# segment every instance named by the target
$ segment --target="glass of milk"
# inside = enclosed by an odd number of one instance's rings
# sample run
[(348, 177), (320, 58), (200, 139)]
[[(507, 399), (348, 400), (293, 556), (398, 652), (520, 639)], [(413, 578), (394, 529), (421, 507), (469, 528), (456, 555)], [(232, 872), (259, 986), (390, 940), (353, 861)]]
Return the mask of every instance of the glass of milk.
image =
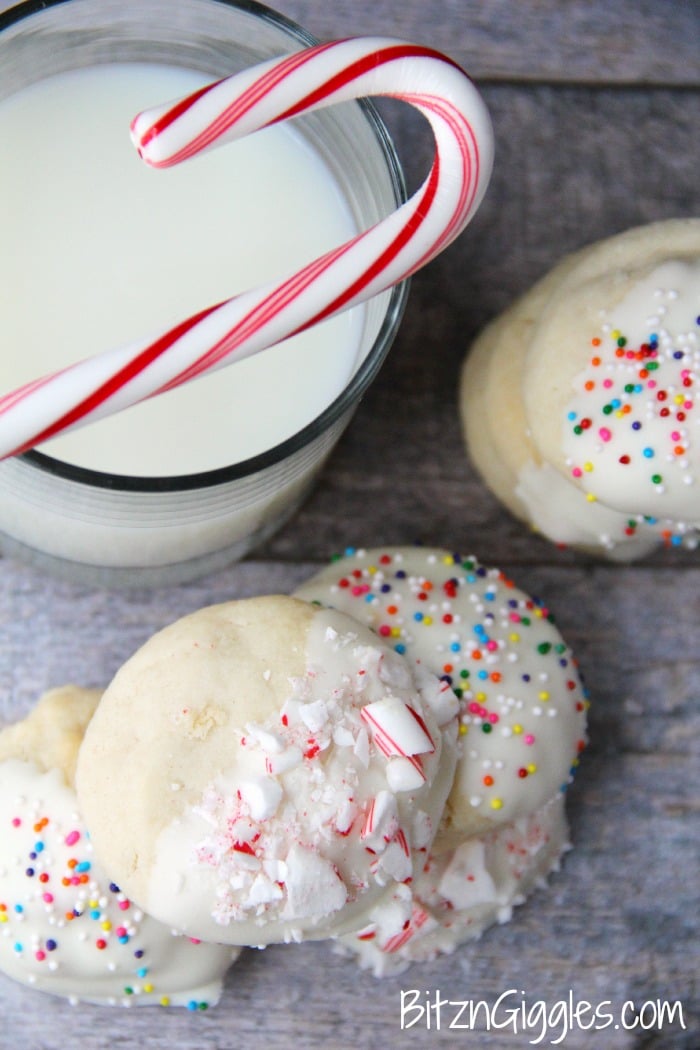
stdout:
[[(260, 4), (214, 0), (62, 0), (52, 3), (22, 3), (0, 15), (0, 393), (86, 356), (151, 335), (224, 298), (287, 274), (387, 215), (404, 199), (403, 178), (390, 139), (371, 105), (350, 102), (256, 134), (165, 172), (147, 168), (129, 142), (129, 121), (139, 110), (183, 95), (209, 81), (315, 42), (306, 32)], [(74, 579), (107, 586), (181, 582), (220, 568), (262, 543), (296, 511), (389, 350), (404, 310), (406, 284), (263, 353), (0, 464), (0, 551)]]

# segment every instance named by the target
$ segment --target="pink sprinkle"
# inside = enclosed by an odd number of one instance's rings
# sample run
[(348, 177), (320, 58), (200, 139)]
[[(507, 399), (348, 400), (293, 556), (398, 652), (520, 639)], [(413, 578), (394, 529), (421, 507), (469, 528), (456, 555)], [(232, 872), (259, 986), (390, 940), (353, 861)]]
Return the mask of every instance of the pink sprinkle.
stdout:
[(42, 898), (45, 903), (52, 903), (54, 900), (54, 895), (48, 892), (44, 892), (46, 893), (42, 894)]
[(680, 440), (681, 434), (677, 431), (673, 431), (671, 434), (671, 439), (675, 441), (676, 441)]
[(499, 714), (493, 712), (488, 715), (488, 720), (490, 724), (497, 724), (499, 720)]
[(511, 622), (519, 623), (521, 619), (520, 615), (516, 612), (512, 612), (509, 614), (509, 618)]
[(117, 937), (122, 937), (127, 935), (127, 928), (123, 926), (116, 927), (115, 933)]
[(612, 433), (609, 429), (605, 427), (601, 427), (599, 430), (599, 435), (602, 440), (606, 442), (610, 441), (612, 437)]
[(480, 706), (477, 702), (473, 701), (469, 704), (468, 711), (473, 714), (479, 714)]
[(572, 471), (572, 475), (577, 478), (581, 477), (583, 472), (582, 472), (581, 468), (577, 467), (575, 467)]
[(381, 625), (379, 628), (379, 634), (384, 637), (389, 636), (391, 632), (391, 628), (387, 625)]
[(65, 838), (65, 844), (68, 846), (72, 846), (76, 844), (79, 840), (81, 836), (79, 831), (73, 829)]
[(524, 738), (524, 741), (526, 745), (530, 745), (534, 744), (535, 740), (535, 736), (531, 734), (527, 734)]
[(492, 652), (498, 649), (498, 643), (494, 640), (489, 640), (486, 646), (487, 650)]
[(613, 386), (613, 380), (611, 379), (605, 379), (603, 382), (603, 387), (607, 389), (608, 389)]
[(118, 902), (118, 906), (120, 910), (127, 910), (130, 906), (130, 902), (127, 898)]
[(11, 822), (13, 827), (17, 827), (21, 826), (21, 819), (17, 817), (14, 817)]
[(199, 939), (192, 937), (189, 938), (190, 943), (195, 944), (200, 944), (201, 942)]
[(691, 409), (693, 406), (693, 402), (691, 401), (685, 401), (683, 407), (687, 410)]
[(655, 380), (651, 379), (652, 380), (648, 380), (647, 385), (648, 389), (652, 389), (656, 388), (657, 384)]
[(38, 950), (35, 954), (35, 958), (39, 961), (44, 961), (46, 957), (46, 953), (42, 950)]

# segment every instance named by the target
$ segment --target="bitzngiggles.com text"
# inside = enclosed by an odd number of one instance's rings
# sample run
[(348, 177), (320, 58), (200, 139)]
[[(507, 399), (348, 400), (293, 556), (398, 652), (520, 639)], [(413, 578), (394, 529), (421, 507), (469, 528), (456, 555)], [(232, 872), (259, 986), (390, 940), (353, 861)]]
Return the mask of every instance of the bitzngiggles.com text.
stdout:
[(657, 1032), (673, 1027), (686, 1030), (682, 1002), (652, 999), (637, 1003), (629, 1000), (617, 1005), (608, 1000), (595, 1003), (577, 999), (571, 991), (568, 997), (551, 1003), (541, 1000), (529, 1001), (523, 991), (508, 988), (492, 1003), (481, 1000), (455, 1000), (442, 997), (439, 991), (411, 989), (400, 992), (400, 1030), (419, 1027), (430, 1031), (447, 1030), (470, 1032), (490, 1032), (503, 1031), (523, 1035), (530, 1045), (559, 1045), (574, 1031), (594, 1033), (609, 1030)]

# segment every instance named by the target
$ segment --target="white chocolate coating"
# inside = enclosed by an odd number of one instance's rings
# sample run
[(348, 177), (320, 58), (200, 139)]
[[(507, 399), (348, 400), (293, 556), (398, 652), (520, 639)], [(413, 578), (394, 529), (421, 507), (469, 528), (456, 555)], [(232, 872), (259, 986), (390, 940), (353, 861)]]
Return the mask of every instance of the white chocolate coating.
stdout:
[(361, 968), (372, 970), (377, 977), (400, 974), (413, 962), (430, 960), (441, 954), (450, 954), (463, 943), (477, 939), (493, 924), (509, 922), (514, 907), (521, 904), (534, 889), (546, 886), (546, 876), (558, 869), (562, 853), (570, 848), (563, 796), (559, 795), (536, 812), (482, 836), (469, 839), (452, 851), (430, 857), (414, 888), (414, 901), (405, 926), (399, 935), (388, 935), (383, 927), (381, 910), (370, 924), (356, 934), (341, 938), (338, 945), (341, 954), (353, 955)]
[(587, 701), (574, 658), (543, 604), (517, 588), (499, 570), (483, 568), (473, 557), (464, 558), (444, 550), (412, 547), (349, 551), (296, 590), (298, 596), (347, 612), (388, 640), (411, 661), (437, 674), (456, 691), (461, 706), (458, 768), (433, 852), (454, 847), (469, 837), (535, 812), (567, 785), (585, 739)]
[(671, 220), (633, 229), (568, 256), (480, 335), (469, 353), (462, 372), (459, 410), (471, 459), (495, 494), (516, 514), (553, 541), (602, 554), (616, 560), (633, 560), (659, 545), (695, 547), (700, 516), (700, 418), (695, 391), (700, 360), (700, 219)]
[[(123, 666), (107, 690), (90, 725), (78, 761), (78, 788), (96, 851), (125, 887), (150, 913), (201, 939), (252, 945), (333, 936), (360, 928), (370, 911), (396, 891), (410, 896), (410, 880), (426, 859), (452, 782), (456, 759), (456, 704), (428, 672), (416, 672), (365, 628), (341, 614), (312, 607), (294, 599), (274, 596), (227, 603), (198, 611), (156, 634)], [(119, 806), (119, 828), (111, 819)]]
[[(105, 873), (95, 859), (73, 786), (68, 782), (61, 767), (63, 759), (45, 769), (45, 759), (60, 754), (71, 763), (70, 753), (81, 730), (80, 720), (100, 695), (66, 688), (49, 693), (28, 718), (0, 733), (0, 970), (16, 981), (58, 996), (105, 1005), (179, 1005), (199, 1010), (218, 1001), (224, 976), (237, 953), (226, 947), (193, 943), (139, 910)], [(35, 758), (9, 757), (13, 753), (35, 752)]]

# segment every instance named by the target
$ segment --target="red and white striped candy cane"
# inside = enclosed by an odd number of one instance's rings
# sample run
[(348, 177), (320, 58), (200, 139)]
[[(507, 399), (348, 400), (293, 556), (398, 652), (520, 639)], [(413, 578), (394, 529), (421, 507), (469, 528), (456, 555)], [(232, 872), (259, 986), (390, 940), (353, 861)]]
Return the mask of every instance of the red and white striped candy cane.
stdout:
[(158, 168), (177, 164), (207, 149), (286, 119), (343, 101), (372, 96), (391, 96), (412, 104), (428, 118), (435, 136), (435, 154), (430, 173), (414, 195), (384, 220), (286, 278), (206, 308), (154, 338), (103, 353), (28, 384), (0, 399), (0, 458), (18, 454), (67, 429), (99, 419), (226, 364), (250, 356), (396, 284), (430, 261), (462, 231), (479, 205), (489, 179), (492, 161), (492, 132), (487, 110), (469, 78), (449, 59), (435, 51), (394, 39), (358, 38), (315, 46), (211, 84), (183, 99), (140, 114), (132, 123), (132, 139), (145, 162)]

